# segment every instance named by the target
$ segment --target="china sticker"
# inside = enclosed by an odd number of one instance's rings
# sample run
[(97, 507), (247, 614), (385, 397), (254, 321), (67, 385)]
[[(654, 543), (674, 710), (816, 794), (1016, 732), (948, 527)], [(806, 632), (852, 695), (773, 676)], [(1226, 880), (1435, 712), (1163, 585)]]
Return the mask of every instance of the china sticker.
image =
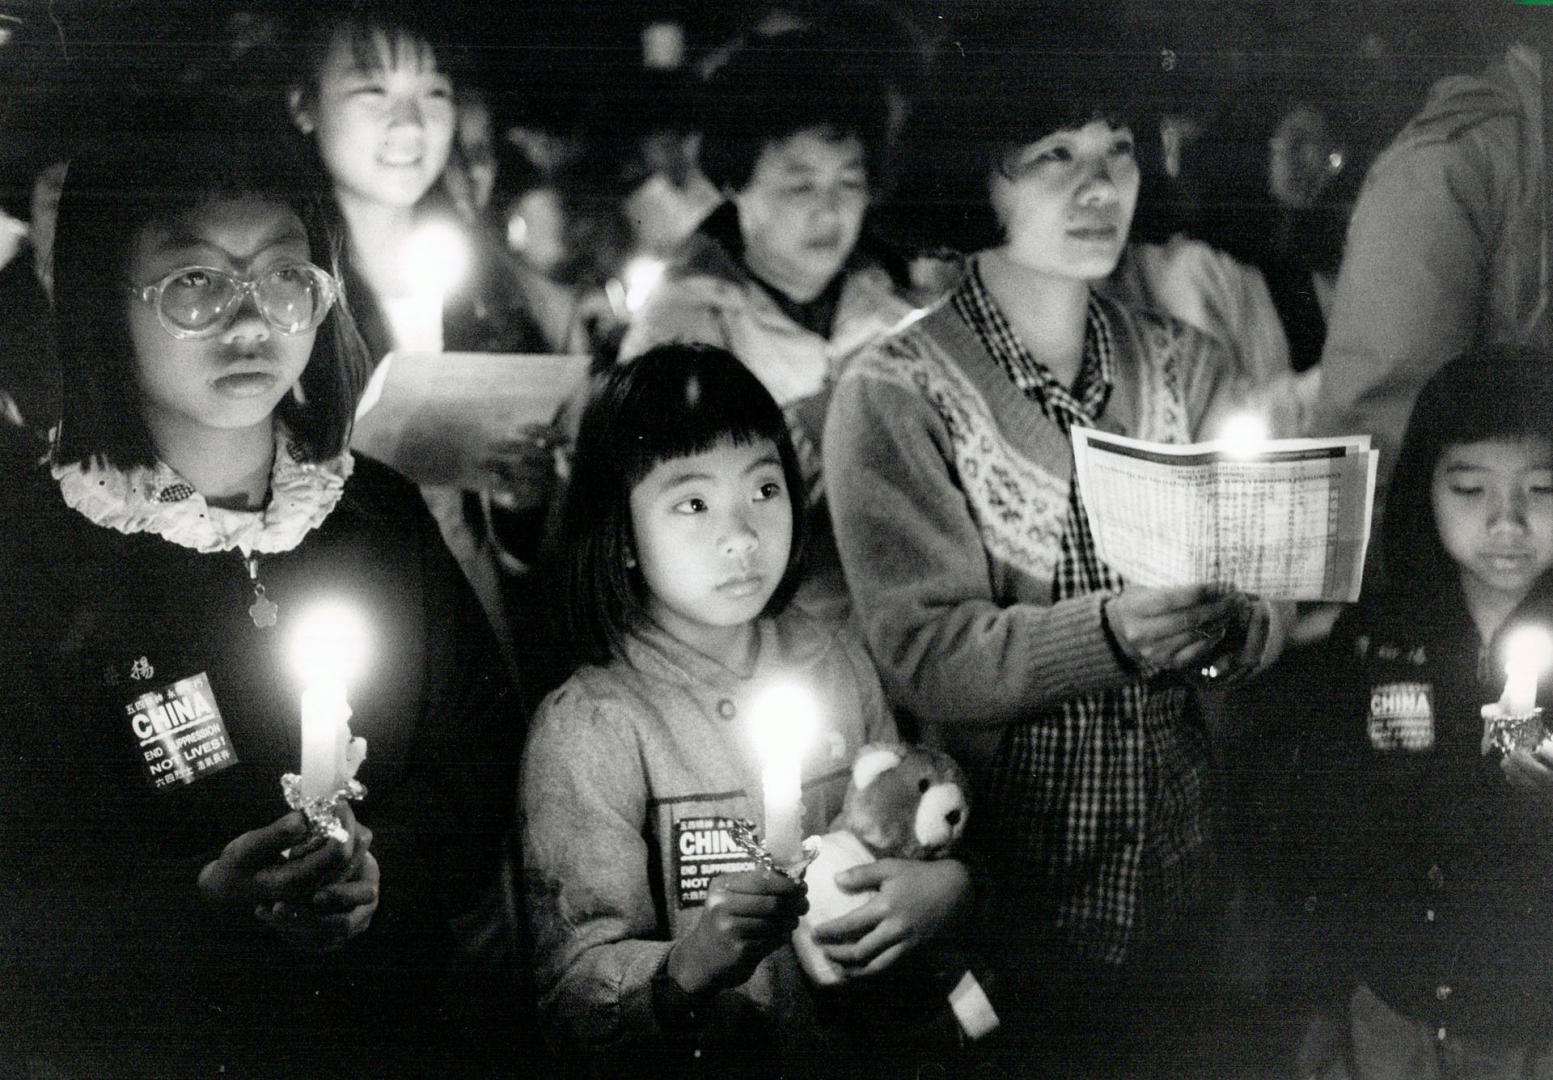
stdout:
[(1399, 749), (1417, 751), (1430, 749), (1434, 744), (1434, 730), (1432, 704), (1432, 687), (1429, 683), (1409, 682), (1396, 682), (1376, 686), (1372, 689), (1368, 722), (1369, 739), (1373, 747), (1379, 750)]
[(201, 673), (158, 689), (148, 690), (124, 706), (132, 735), (136, 741), (145, 775), (154, 788), (162, 790), (188, 785), (238, 763), (205, 672)]
[(757, 865), (733, 839), (729, 831), (734, 821), (724, 817), (698, 817), (678, 820), (674, 823), (675, 863), (679, 908), (700, 907), (705, 901), (709, 884), (716, 876), (756, 869)]

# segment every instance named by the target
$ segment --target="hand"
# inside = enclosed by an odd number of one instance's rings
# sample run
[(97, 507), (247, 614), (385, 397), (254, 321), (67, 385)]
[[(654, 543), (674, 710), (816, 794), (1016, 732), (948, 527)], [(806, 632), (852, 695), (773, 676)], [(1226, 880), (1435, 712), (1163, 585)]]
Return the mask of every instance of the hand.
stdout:
[(689, 994), (736, 987), (748, 979), (762, 959), (784, 944), (796, 928), (799, 917), (809, 909), (805, 886), (773, 871), (755, 870), (717, 877), (710, 885), (704, 909), (690, 934), (676, 942), (667, 957), (667, 972)]
[(491, 445), (485, 467), (491, 478), (492, 501), (502, 509), (513, 512), (539, 509), (547, 505), (553, 493), (556, 477), (555, 447), (563, 441), (561, 431), (549, 425), (530, 425), (520, 429), (512, 438)]
[(1240, 610), (1232, 620), (1224, 644), (1233, 646), (1211, 657), (1201, 668), (1202, 675), (1215, 686), (1226, 686), (1239, 682), (1257, 669), (1267, 648), (1272, 624), (1272, 607), (1269, 602), (1243, 593), (1234, 593), (1240, 600)]
[(1135, 664), (1167, 670), (1178, 670), (1199, 667), (1218, 651), (1234, 626), (1246, 603), (1245, 595), (1216, 585), (1197, 585), (1167, 588), (1128, 587), (1105, 603), (1104, 616), (1122, 652)]
[[(203, 899), (212, 905), (244, 908), (283, 901), (303, 903), (324, 887), (343, 880), (353, 869), (359, 854), (365, 854), (371, 843), (371, 830), (357, 822), (347, 802), (338, 803), (340, 820), (350, 837), (345, 843), (311, 836), (304, 816), (295, 810), (266, 826), (243, 834), (227, 844), (219, 857), (202, 868), (197, 885)], [(289, 856), (282, 855), (289, 848)]]
[(325, 952), (336, 949), (367, 929), (378, 906), (380, 873), (377, 861), (369, 851), (361, 848), (350, 872), (340, 881), (319, 889), (306, 904), (296, 904), (286, 901), (257, 905), (254, 914), (257, 919), (277, 932), (289, 944), (304, 951)]
[(1553, 811), (1553, 741), (1546, 739), (1532, 751), (1521, 749), (1512, 750), (1503, 757), (1500, 767), (1508, 782), (1519, 791), (1535, 798)]
[(855, 910), (814, 927), (815, 941), (822, 946), (826, 956), (850, 977), (878, 974), (924, 943), (936, 938), (960, 918), (971, 897), (970, 877), (963, 864), (951, 859), (928, 861), (885, 859), (846, 870), (835, 877), (836, 885), (846, 894), (875, 890), (875, 895)]

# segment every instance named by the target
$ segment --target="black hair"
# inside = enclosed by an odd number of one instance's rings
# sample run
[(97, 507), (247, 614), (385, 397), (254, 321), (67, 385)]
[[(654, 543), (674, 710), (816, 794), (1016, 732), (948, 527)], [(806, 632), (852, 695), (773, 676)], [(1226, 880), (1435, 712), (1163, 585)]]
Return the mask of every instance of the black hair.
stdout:
[(380, 65), (379, 43), (383, 38), (396, 48), (407, 46), (428, 51), (438, 70), (457, 83), (471, 75), (474, 67), (471, 50), (458, 45), (444, 5), (416, 0), (325, 0), (307, 5), (291, 18), (287, 47), (289, 70), (287, 81), (291, 90), (300, 91), (303, 105), (312, 104), (317, 91), (318, 77), (338, 35), (344, 34), (358, 67), (371, 72)]
[(633, 545), (630, 493), (659, 463), (703, 452), (726, 440), (741, 445), (768, 438), (777, 448), (789, 497), (793, 502), (793, 541), (784, 575), (767, 606), (766, 614), (782, 610), (797, 586), (804, 545), (803, 478), (783, 414), (765, 387), (731, 352), (710, 345), (672, 344), (658, 346), (602, 375), (582, 416), (562, 519), (563, 562), (561, 607), (564, 630), (577, 663), (604, 664), (619, 655), (624, 640), (646, 616), (647, 592), (640, 572), (627, 565)]
[(1431, 494), (1434, 470), (1448, 447), (1494, 440), (1543, 439), (1553, 444), (1553, 365), (1547, 355), (1522, 346), (1501, 345), (1472, 349), (1449, 362), (1427, 382), (1416, 400), (1399, 450), (1396, 467), (1389, 486), (1380, 538), (1388, 585), (1402, 593), (1436, 595), (1443, 582), (1456, 580), (1460, 573), (1441, 543), (1434, 518)]
[(701, 135), (699, 162), (704, 175), (719, 189), (738, 191), (747, 186), (763, 149), (803, 130), (821, 129), (839, 140), (854, 136), (863, 144), (865, 164), (871, 183), (881, 177), (889, 115), (888, 87), (884, 80), (860, 68), (834, 36), (812, 29), (752, 36), (709, 76), (701, 91), (697, 113)]
[(1091, 49), (1073, 51), (1002, 44), (992, 48), (965, 48), (945, 56), (931, 97), (917, 109), (908, 125), (900, 182), (891, 217), (903, 221), (909, 240), (924, 248), (948, 248), (966, 253), (1001, 244), (1004, 234), (989, 199), (989, 181), (1015, 151), (1058, 131), (1080, 128), (1099, 119), (1117, 127), (1130, 127), (1140, 141), (1146, 134), (1141, 122), (1158, 91), (1148, 57)]
[[(138, 114), (159, 121), (155, 130), (128, 130), (85, 147), (71, 160), (61, 199), (54, 252), (54, 309), (62, 393), (61, 424), (53, 455), (59, 463), (105, 462), (120, 470), (155, 463), (155, 451), (141, 409), (136, 358), (127, 321), (127, 274), (134, 238), (149, 225), (217, 201), (252, 196), (273, 200), (295, 212), (306, 228), (312, 261), (339, 279), (339, 234), (317, 188), (294, 156), (295, 142), (266, 124), (248, 121), (239, 105), (204, 97), (185, 108), (161, 98)], [(314, 460), (341, 452), (348, 442), (355, 406), (368, 371), (367, 355), (343, 292), (317, 332), (312, 355), (299, 381), (305, 405), (288, 394), (276, 408), (303, 456)]]

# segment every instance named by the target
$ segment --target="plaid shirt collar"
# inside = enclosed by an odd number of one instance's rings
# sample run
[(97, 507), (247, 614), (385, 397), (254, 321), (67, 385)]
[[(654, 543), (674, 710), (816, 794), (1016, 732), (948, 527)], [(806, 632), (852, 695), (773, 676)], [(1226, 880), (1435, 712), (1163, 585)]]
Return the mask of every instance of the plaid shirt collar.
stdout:
[(1066, 432), (1076, 422), (1083, 426), (1093, 426), (1106, 407), (1114, 382), (1113, 338), (1104, 310), (1092, 292), (1089, 298), (1086, 313), (1086, 332), (1078, 377), (1072, 390), (1062, 384), (1045, 364), (1036, 359), (1019, 339), (980, 276), (978, 258), (969, 260), (969, 269), (952, 298), (952, 304), (996, 362), (1018, 389)]

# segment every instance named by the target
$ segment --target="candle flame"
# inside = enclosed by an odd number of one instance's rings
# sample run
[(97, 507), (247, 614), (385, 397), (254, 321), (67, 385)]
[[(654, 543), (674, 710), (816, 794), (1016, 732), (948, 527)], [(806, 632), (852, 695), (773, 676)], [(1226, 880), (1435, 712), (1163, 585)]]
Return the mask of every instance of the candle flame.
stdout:
[(640, 256), (628, 262), (622, 273), (624, 288), (623, 302), (628, 313), (634, 315), (640, 311), (648, 299), (661, 283), (665, 275), (667, 265), (663, 260), (648, 256)]
[(780, 682), (765, 687), (752, 698), (750, 706), (753, 729), (758, 751), (764, 761), (799, 758), (818, 732), (820, 710), (817, 700), (808, 688), (798, 683)]
[(1553, 665), (1553, 635), (1544, 627), (1529, 625), (1517, 628), (1506, 636), (1504, 647), (1505, 667), (1507, 675), (1522, 673), (1533, 676), (1539, 675)]
[(1268, 425), (1263, 417), (1255, 413), (1246, 412), (1233, 415), (1227, 418), (1217, 440), (1224, 444), (1225, 452), (1234, 458), (1251, 459), (1262, 451), (1270, 436)]
[(369, 635), (365, 620), (355, 607), (342, 601), (324, 601), (310, 608), (297, 617), (289, 643), (292, 666), (305, 685), (314, 686), (324, 682), (348, 683), (361, 674), (366, 665)]
[(449, 221), (433, 221), (420, 226), (409, 239), (402, 253), (404, 274), (414, 285), (416, 291), (444, 296), (462, 283), (468, 273), (471, 261), (470, 244), (461, 231)]

